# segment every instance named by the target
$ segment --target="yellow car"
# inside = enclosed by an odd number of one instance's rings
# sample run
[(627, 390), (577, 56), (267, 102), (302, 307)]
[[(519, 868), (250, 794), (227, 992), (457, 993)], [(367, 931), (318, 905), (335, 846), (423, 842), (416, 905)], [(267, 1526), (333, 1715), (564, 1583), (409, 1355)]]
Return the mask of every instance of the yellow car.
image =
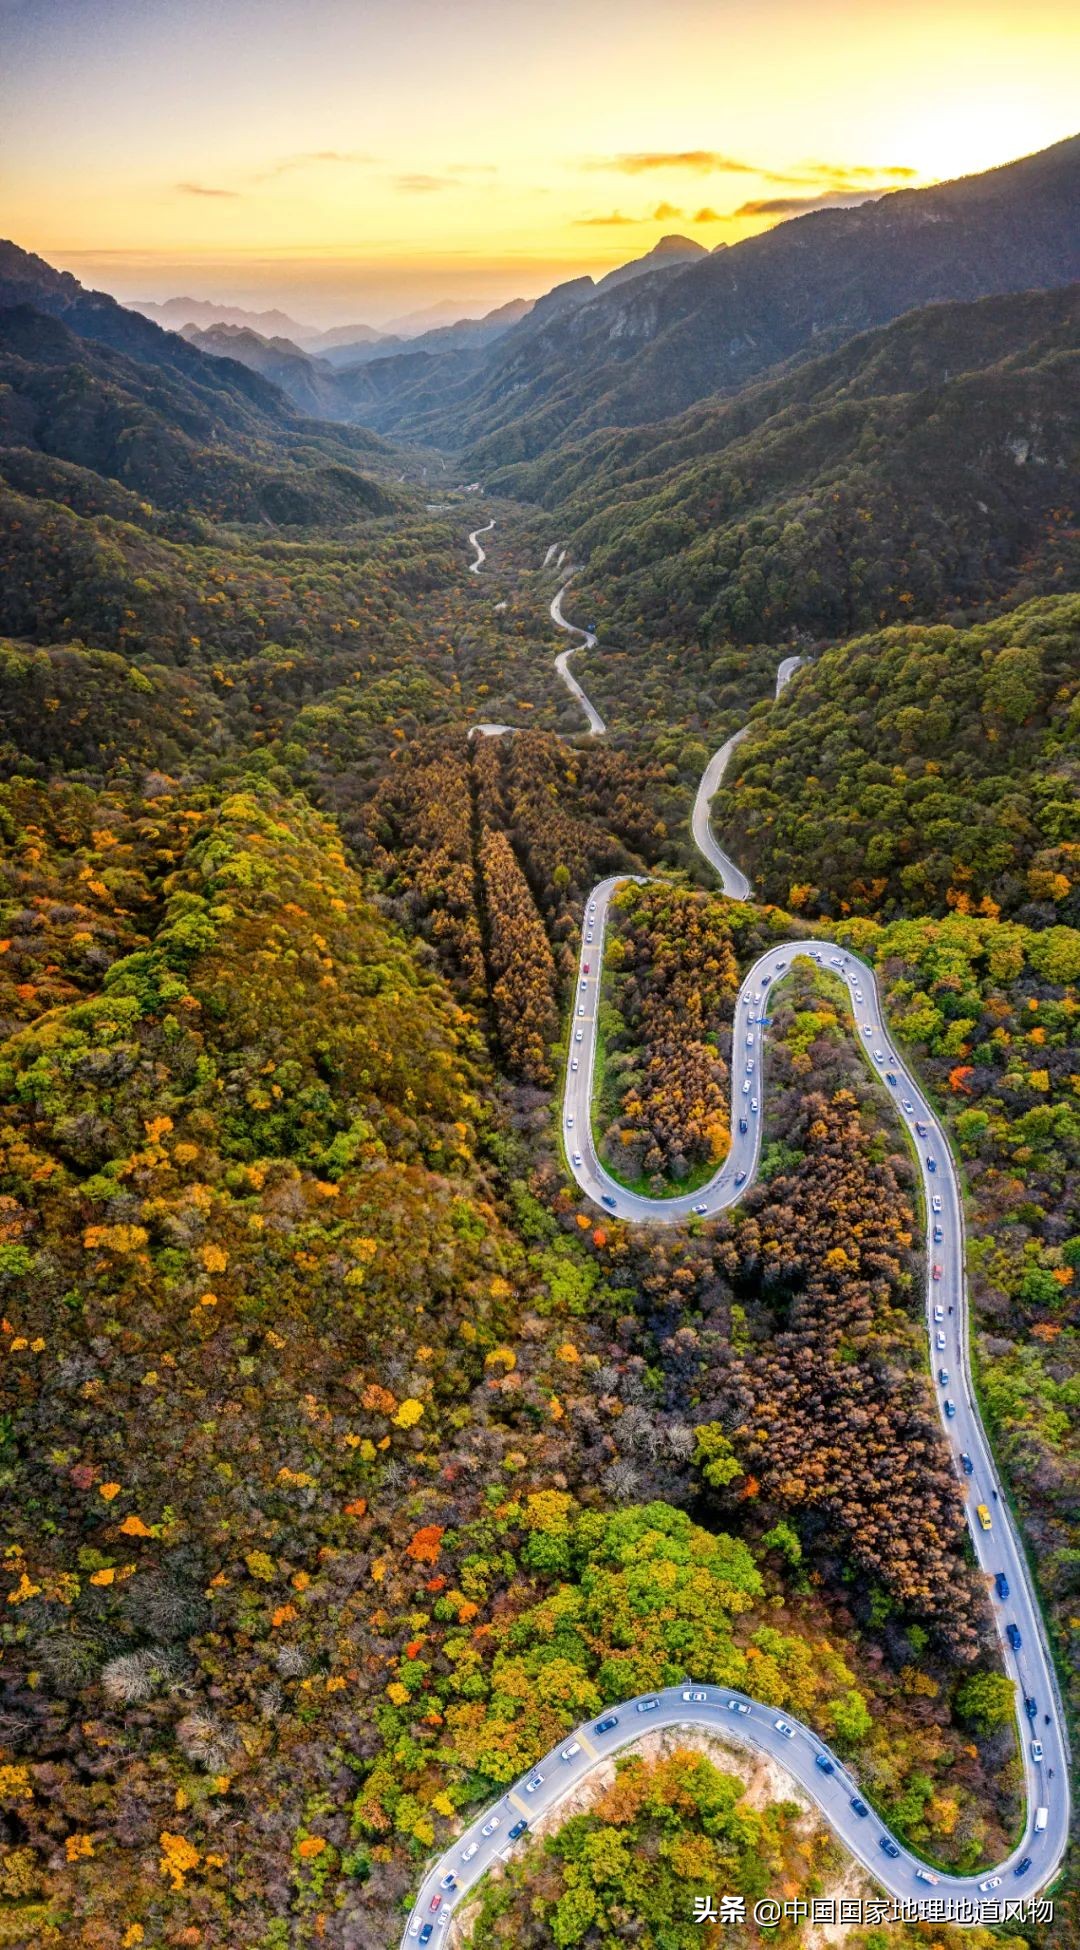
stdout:
[(977, 1506), (977, 1516), (981, 1526), (984, 1531), (989, 1531), (992, 1527), (992, 1519), (991, 1514), (988, 1508), (984, 1503)]

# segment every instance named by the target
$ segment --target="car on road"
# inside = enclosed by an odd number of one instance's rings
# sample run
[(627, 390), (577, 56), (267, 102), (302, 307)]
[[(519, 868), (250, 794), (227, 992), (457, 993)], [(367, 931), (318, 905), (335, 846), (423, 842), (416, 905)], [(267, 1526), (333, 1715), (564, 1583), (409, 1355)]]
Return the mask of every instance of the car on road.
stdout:
[(583, 1041), (583, 1030), (579, 1028), (575, 1032), (575, 1042), (580, 1043)]
[(571, 1067), (572, 1072), (577, 1072), (579, 1069), (579, 1060), (576, 1056), (572, 1058)]
[(750, 1713), (751, 1709), (749, 1702), (731, 1696), (725, 1703), (727, 1710), (737, 1712), (745, 1715)]
[(501, 1824), (501, 1817), (497, 1815), (493, 1815), (483, 1826), (481, 1830), (482, 1836), (486, 1838), (495, 1832)]
[(860, 1817), (867, 1817), (870, 1811), (866, 1803), (860, 1798), (856, 1796), (851, 1798), (850, 1804), (854, 1812)]
[(420, 1945), (425, 1945), (430, 1942), (433, 1934), (433, 1926), (430, 1922), (426, 1922), (420, 1930), (419, 1935), (419, 1941)]
[(1032, 1740), (1030, 1749), (1032, 1759), (1037, 1763), (1043, 1762), (1044, 1757), (1044, 1751), (1042, 1743), (1038, 1740)]
[(736, 1188), (745, 1182), (746, 1174), (743, 1170), (735, 1174), (734, 1181)]
[(886, 1082), (892, 1087), (896, 1087), (898, 1079), (895, 1073), (891, 1071), (886, 1071)]
[(744, 1117), (740, 1117), (738, 1125), (740, 1134), (746, 1134), (748, 1130), (748, 1125), (747, 1121)]
[(948, 1370), (942, 1367), (938, 1371), (938, 1381), (940, 1386), (947, 1386), (949, 1382), (949, 1375)]
[(978, 1507), (976, 1512), (980, 1526), (985, 1531), (989, 1531), (992, 1527), (992, 1517), (989, 1508), (983, 1502), (976, 1506)]
[(915, 1130), (917, 1135), (922, 1138), (927, 1137), (927, 1127), (925, 1122), (917, 1120), (915, 1124)]
[(946, 1338), (944, 1332), (939, 1330), (935, 1335), (935, 1343), (936, 1349), (940, 1352), (944, 1352), (946, 1347)]
[(973, 1476), (975, 1472), (975, 1466), (965, 1448), (960, 1455), (960, 1464), (965, 1476)]
[(561, 1750), (560, 1758), (564, 1761), (569, 1761), (582, 1751), (580, 1741), (574, 1740)]
[(782, 1718), (777, 1718), (773, 1723), (776, 1730), (782, 1734), (785, 1738), (794, 1738), (795, 1729), (792, 1725)]
[(830, 1774), (835, 1773), (835, 1766), (832, 1760), (824, 1753), (820, 1753), (815, 1756), (815, 1764), (823, 1773)]
[(742, 1093), (744, 1096), (748, 1096), (750, 1092), (750, 1083), (748, 1079), (743, 1081), (742, 1089)]
[[(787, 964), (786, 960), (780, 960), (775, 966), (775, 972), (779, 972), (786, 968)], [(768, 980), (769, 976), (764, 979)]]
[(609, 1194), (604, 1194), (602, 1197), (602, 1202), (605, 1207), (613, 1211), (617, 1209), (615, 1198)]
[(1007, 1599), (1010, 1593), (1010, 1589), (1007, 1577), (1004, 1571), (1000, 1571), (996, 1574), (995, 1582), (996, 1595), (1001, 1599)]
[(512, 1826), (508, 1831), (507, 1840), (512, 1841), (517, 1840), (521, 1835), (527, 1831), (529, 1825), (527, 1819), (521, 1819)]
[(751, 1048), (754, 1046), (754, 1036), (752, 1031), (746, 1035), (746, 1047)]
[(477, 1853), (479, 1848), (479, 1842), (474, 1840), (462, 1853), (461, 1858), (462, 1863), (469, 1863)]
[(443, 1898), (441, 1894), (436, 1894), (432, 1899), (429, 1908), (430, 1912), (435, 1912), (439, 1910), (442, 1904)]
[(583, 975), (580, 981), (579, 987), (582, 991), (588, 988), (588, 977)]
[(936, 1214), (940, 1214), (943, 1208), (940, 1195), (933, 1194), (931, 1200), (932, 1211)]
[(1018, 1627), (1013, 1621), (1006, 1626), (1006, 1636), (1013, 1651), (1019, 1651), (1022, 1646), (1022, 1636)]
[(874, 1060), (880, 1063), (884, 1062), (884, 1052), (881, 1050), (876, 1050), (873, 1052)]
[(980, 1892), (987, 1893), (1001, 1886), (1002, 1878), (996, 1875), (985, 1878), (979, 1884)]
[(582, 1163), (582, 1155), (576, 1150), (572, 1155), (572, 1161), (575, 1167), (580, 1167)]
[(939, 1244), (943, 1242), (944, 1234), (941, 1226), (935, 1224), (933, 1228), (933, 1242)]
[(706, 1702), (708, 1697), (707, 1692), (700, 1690), (683, 1690), (681, 1697), (684, 1702), (700, 1703)]
[(636, 1711), (640, 1714), (647, 1713), (660, 1708), (660, 1699), (656, 1696), (651, 1696), (643, 1700), (638, 1701), (636, 1705)]
[(694, 1205), (692, 1209), (693, 1213), (700, 1216), (708, 1213), (708, 1203), (701, 1202)]
[(927, 1169), (930, 1173), (935, 1173), (937, 1168), (935, 1158), (928, 1153), (925, 1160)]
[(753, 1058), (747, 1058), (745, 1068), (745, 1074), (751, 1077), (754, 1073), (755, 1063)]
[(956, 1406), (953, 1401), (946, 1399), (943, 1405), (946, 1418), (953, 1419), (956, 1414)]
[(531, 1793), (535, 1793), (542, 1784), (544, 1779), (543, 1775), (536, 1771), (529, 1778), (525, 1783), (525, 1791)]
[(940, 1281), (942, 1276), (942, 1267), (940, 1263), (934, 1263), (932, 1267), (932, 1277), (935, 1282)]
[(934, 1319), (936, 1323), (943, 1323), (945, 1318), (944, 1309), (940, 1304), (935, 1306), (934, 1311)]
[(913, 1113), (914, 1109), (913, 1103), (908, 1099), (904, 1098), (902, 1101), (902, 1107), (905, 1112), (909, 1114)]
[(618, 1715), (610, 1715), (603, 1718), (595, 1724), (594, 1730), (598, 1735), (606, 1732), (618, 1725)]
[(574, 1119), (572, 1113), (568, 1113), (566, 1117), (566, 1128), (573, 1128)]
[(752, 1114), (757, 1114), (759, 1107), (758, 1100), (752, 1097), (750, 1106)]
[(585, 1014), (585, 1008), (583, 1004), (579, 1005), (577, 1013), (579, 1017), (583, 1017)]
[(901, 1851), (894, 1841), (888, 1836), (882, 1835), (879, 1839), (879, 1847), (889, 1856), (893, 1858), (899, 1858)]
[(834, 956), (830, 958), (830, 965), (838, 968), (842, 965), (840, 957)]
[(862, 992), (857, 988), (853, 990), (854, 1000), (859, 1003), (862, 1003), (864, 999)]
[(1031, 1866), (1031, 1857), (1025, 1857), (1015, 1867), (1013, 1872), (1015, 1877), (1020, 1877), (1027, 1873)]
[(453, 1889), (456, 1885), (456, 1878), (453, 1872), (449, 1872), (441, 1878), (440, 1884), (440, 1888), (445, 1891)]
[(590, 972), (590, 963), (586, 961), (583, 965), (583, 975), (588, 976)]
[(1037, 1702), (1033, 1696), (1025, 1696), (1024, 1703), (1024, 1711), (1031, 1722), (1037, 1718), (1038, 1708)]

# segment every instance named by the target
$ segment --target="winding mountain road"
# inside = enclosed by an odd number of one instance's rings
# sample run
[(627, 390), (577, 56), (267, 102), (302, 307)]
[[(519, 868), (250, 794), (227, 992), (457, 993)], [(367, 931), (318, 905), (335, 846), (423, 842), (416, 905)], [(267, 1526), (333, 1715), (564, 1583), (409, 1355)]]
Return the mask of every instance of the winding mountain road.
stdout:
[[(670, 1225), (712, 1217), (740, 1200), (755, 1179), (760, 1151), (768, 1002), (797, 957), (809, 957), (846, 986), (857, 1044), (881, 1089), (893, 1096), (917, 1158), (928, 1236), (925, 1302), (930, 1361), (939, 1413), (965, 1499), (975, 1559), (986, 1581), (1005, 1669), (1017, 1688), (1017, 1726), (1027, 1799), (1022, 1835), (999, 1866), (969, 1877), (928, 1869), (867, 1807), (853, 1775), (808, 1726), (733, 1689), (692, 1681), (610, 1707), (594, 1723), (583, 1723), (460, 1834), (426, 1874), (402, 1940), (404, 1946), (440, 1939), (458, 1905), (536, 1820), (556, 1806), (599, 1763), (659, 1727), (706, 1728), (770, 1754), (801, 1784), (844, 1844), (891, 1897), (911, 1901), (998, 1902), (1043, 1889), (1056, 1876), (1068, 1843), (1070, 1814), (1069, 1757), (1064, 1712), (1033, 1583), (980, 1419), (970, 1375), (968, 1302), (962, 1198), (945, 1131), (885, 1026), (875, 973), (865, 962), (824, 937), (781, 942), (759, 957), (740, 985), (732, 1031), (732, 1131), (729, 1155), (707, 1184), (694, 1193), (658, 1199), (631, 1192), (610, 1176), (596, 1156), (591, 1115), (601, 974), (610, 901), (625, 876), (597, 883), (586, 904), (562, 1111), (568, 1163), (581, 1190), (605, 1210), (631, 1223)], [(694, 805), (693, 837), (733, 898), (747, 898), (750, 884), (712, 840), (708, 809), (730, 754), (744, 733), (736, 733), (709, 762)], [(555, 623), (595, 645), (593, 633), (566, 622), (561, 610), (564, 582), (550, 608)], [(560, 671), (588, 712), (590, 731), (598, 736), (604, 724), (565, 669)], [(777, 694), (791, 678), (799, 660), (791, 657), (777, 671)]]

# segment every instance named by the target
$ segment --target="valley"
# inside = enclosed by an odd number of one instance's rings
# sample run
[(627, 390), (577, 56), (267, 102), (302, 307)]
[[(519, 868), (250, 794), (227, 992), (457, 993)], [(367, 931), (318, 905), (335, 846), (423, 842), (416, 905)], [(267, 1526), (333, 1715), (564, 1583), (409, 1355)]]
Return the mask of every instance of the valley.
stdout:
[[(723, 1941), (691, 1913), (708, 1890), (815, 1893), (851, 1866), (897, 1900), (986, 1904), (983, 1920), (904, 1914), (889, 1945), (986, 1948), (1006, 1896), (1010, 1946), (1048, 1947), (1073, 1915), (1071, 1740), (1078, 1700), (1080, 1117), (1077, 1101), (1078, 324), (1075, 140), (983, 176), (813, 213), (713, 253), (674, 237), (611, 273), (410, 337), (299, 344), (243, 317), (167, 329), (9, 243), (0, 249), (0, 1472), (8, 1519), (0, 1729), (0, 1945), (377, 1949)], [(751, 1805), (723, 1740), (760, 1755), (773, 1798)]]

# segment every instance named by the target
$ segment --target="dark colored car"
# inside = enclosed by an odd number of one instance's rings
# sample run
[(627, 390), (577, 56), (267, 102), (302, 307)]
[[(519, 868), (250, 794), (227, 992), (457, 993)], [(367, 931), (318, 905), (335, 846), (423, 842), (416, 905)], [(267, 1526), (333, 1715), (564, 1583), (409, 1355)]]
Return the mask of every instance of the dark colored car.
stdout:
[(1014, 1875), (1018, 1877), (1027, 1873), (1031, 1866), (1031, 1857), (1025, 1857), (1018, 1863), (1014, 1869)]
[(521, 1819), (512, 1826), (508, 1832), (507, 1839), (513, 1841), (519, 1838), (528, 1828), (528, 1823), (525, 1819)]
[(893, 1858), (899, 1858), (901, 1852), (898, 1846), (892, 1841), (890, 1837), (882, 1835), (879, 1839), (879, 1846), (887, 1855)]
[(1020, 1650), (1022, 1645), (1022, 1639), (1020, 1631), (1017, 1625), (1011, 1622), (1006, 1626), (1006, 1635), (1010, 1645), (1014, 1651)]
[(926, 1161), (927, 1170), (932, 1173), (936, 1172), (936, 1160), (927, 1154)]
[(1004, 1599), (1008, 1597), (1010, 1589), (1006, 1575), (1003, 1571), (996, 1574), (995, 1583), (996, 1591), (999, 1598)]
[(433, 1932), (434, 1926), (430, 1923), (425, 1923), (420, 1931), (418, 1940), (420, 1945), (425, 1945), (430, 1942)]
[(856, 1814), (861, 1817), (865, 1817), (869, 1815), (869, 1809), (866, 1803), (858, 1797), (852, 1797), (850, 1805)]
[(616, 1208), (616, 1201), (613, 1195), (602, 1195), (602, 1202), (604, 1206), (614, 1211)]
[(973, 1475), (973, 1462), (970, 1456), (966, 1452), (961, 1454), (961, 1463), (966, 1475)]
[(614, 1728), (618, 1723), (618, 1715), (610, 1715), (605, 1717), (594, 1726), (594, 1732), (598, 1734), (602, 1734)]
[(746, 1134), (748, 1129), (747, 1119), (740, 1117), (738, 1126), (740, 1134)]
[(1037, 1717), (1038, 1708), (1036, 1700), (1031, 1696), (1025, 1696), (1024, 1703), (1024, 1709), (1029, 1720), (1034, 1721)]
[(819, 1754), (815, 1756), (815, 1764), (822, 1772), (830, 1775), (835, 1772), (834, 1762), (825, 1754)]

